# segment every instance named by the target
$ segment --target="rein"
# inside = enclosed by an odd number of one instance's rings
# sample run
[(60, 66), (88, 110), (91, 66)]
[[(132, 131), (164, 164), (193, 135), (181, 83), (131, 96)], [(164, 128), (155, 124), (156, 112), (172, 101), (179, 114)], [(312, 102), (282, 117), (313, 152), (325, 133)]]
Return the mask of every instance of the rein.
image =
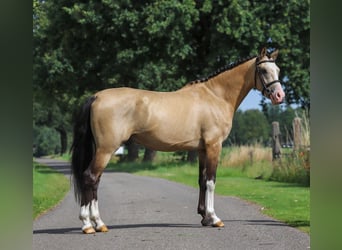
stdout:
[(258, 57), (256, 60), (256, 64), (255, 79), (255, 87), (253, 88), (257, 89), (256, 84), (257, 76), (257, 74), (263, 87), (262, 92), (263, 96), (264, 94), (265, 90), (268, 96), (272, 93), (272, 91), (269, 87), (274, 84), (278, 82), (281, 83), (281, 81), (279, 80), (275, 80), (271, 82), (267, 83), (265, 83), (263, 76), (262, 78), (262, 73), (261, 73), (259, 68), (258, 65), (268, 62), (275, 63), (275, 61), (273, 60), (266, 60), (258, 61)]

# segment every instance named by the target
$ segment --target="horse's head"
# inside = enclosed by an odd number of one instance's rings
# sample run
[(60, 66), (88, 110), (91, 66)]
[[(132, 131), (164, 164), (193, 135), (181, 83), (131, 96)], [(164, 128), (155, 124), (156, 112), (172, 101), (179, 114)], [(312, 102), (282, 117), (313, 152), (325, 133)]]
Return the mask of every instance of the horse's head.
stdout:
[(276, 50), (269, 55), (267, 55), (266, 48), (262, 48), (260, 55), (256, 58), (255, 82), (255, 88), (261, 91), (263, 95), (271, 100), (273, 104), (279, 104), (283, 102), (285, 94), (282, 88), (281, 83), (279, 79), (279, 69), (275, 62), (278, 55), (278, 50)]

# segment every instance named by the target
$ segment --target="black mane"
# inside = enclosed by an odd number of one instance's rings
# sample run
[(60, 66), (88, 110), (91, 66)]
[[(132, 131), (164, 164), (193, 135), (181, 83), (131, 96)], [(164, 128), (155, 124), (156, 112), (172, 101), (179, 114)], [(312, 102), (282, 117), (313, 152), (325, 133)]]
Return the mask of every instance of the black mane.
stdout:
[(229, 64), (220, 68), (216, 71), (212, 73), (208, 76), (200, 79), (195, 80), (185, 85), (193, 85), (193, 84), (205, 82), (214, 77), (224, 72), (242, 64), (251, 59), (256, 57), (255, 55), (244, 58), (241, 58), (237, 61)]

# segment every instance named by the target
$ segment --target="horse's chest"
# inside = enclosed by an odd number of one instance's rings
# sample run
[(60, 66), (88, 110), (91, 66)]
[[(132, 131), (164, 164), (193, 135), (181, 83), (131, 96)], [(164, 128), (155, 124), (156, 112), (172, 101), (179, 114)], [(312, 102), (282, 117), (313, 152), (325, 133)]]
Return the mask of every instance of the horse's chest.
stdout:
[(219, 139), (223, 140), (229, 135), (232, 125), (232, 119), (229, 119), (229, 118), (228, 114), (226, 114), (222, 112), (223, 113), (216, 114), (211, 116), (211, 118), (207, 117), (202, 121), (204, 121), (202, 126), (203, 130), (203, 136), (206, 140), (206, 138), (210, 139)]

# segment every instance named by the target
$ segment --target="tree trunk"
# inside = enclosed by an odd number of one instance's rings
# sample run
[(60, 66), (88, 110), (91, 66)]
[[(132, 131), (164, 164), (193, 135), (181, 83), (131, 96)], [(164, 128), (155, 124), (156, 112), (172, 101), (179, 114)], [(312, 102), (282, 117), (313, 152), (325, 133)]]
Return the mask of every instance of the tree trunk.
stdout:
[(132, 162), (138, 159), (139, 157), (139, 145), (134, 142), (133, 140), (129, 139), (126, 143), (127, 148), (128, 152), (127, 157), (127, 161)]
[(154, 159), (156, 155), (156, 153), (157, 151), (152, 150), (148, 148), (145, 148), (144, 156), (143, 161), (144, 162), (152, 162)]
[(55, 129), (59, 132), (60, 136), (60, 144), (61, 146), (60, 155), (62, 155), (67, 152), (67, 134), (66, 130), (62, 127), (57, 128), (59, 129)]
[(196, 150), (192, 150), (194, 151), (188, 151), (187, 157), (187, 161), (191, 163), (195, 163), (197, 161), (198, 155), (198, 151)]

